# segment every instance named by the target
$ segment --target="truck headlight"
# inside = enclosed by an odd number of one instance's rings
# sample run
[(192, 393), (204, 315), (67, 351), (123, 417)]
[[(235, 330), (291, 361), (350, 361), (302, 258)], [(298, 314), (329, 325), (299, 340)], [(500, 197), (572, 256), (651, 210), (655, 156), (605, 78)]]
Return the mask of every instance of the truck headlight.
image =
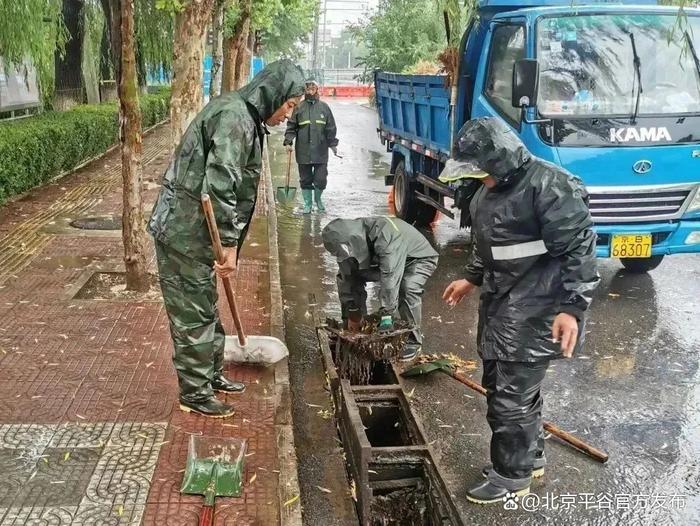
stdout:
[(699, 211), (700, 209), (700, 187), (698, 187), (695, 192), (695, 194), (687, 210), (688, 213), (693, 212)]
[(696, 244), (700, 243), (700, 231), (695, 231), (688, 235), (685, 241), (685, 244)]

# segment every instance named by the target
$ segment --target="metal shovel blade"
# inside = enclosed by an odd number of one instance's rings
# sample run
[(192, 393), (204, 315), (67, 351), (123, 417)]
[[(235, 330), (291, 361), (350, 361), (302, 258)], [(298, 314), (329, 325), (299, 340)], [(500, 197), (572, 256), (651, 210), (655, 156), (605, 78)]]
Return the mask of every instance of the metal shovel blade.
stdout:
[(198, 435), (191, 435), (189, 446), (187, 464), (181, 489), (182, 494), (204, 495), (205, 499), (205, 504), (211, 506), (217, 496), (236, 497), (241, 495), (243, 476), (243, 469), (247, 440), (238, 438), (231, 438), (213, 437)]
[(283, 204), (286, 204), (295, 200), (296, 196), (297, 188), (295, 187), (288, 187), (284, 186), (277, 188), (276, 197), (277, 195), (277, 201)]
[(270, 336), (247, 335), (246, 340), (246, 346), (241, 346), (237, 336), (226, 336), (225, 340), (224, 355), (224, 360), (232, 362), (265, 365), (271, 365), (276, 363), (288, 356), (289, 352), (287, 347), (280, 339)]

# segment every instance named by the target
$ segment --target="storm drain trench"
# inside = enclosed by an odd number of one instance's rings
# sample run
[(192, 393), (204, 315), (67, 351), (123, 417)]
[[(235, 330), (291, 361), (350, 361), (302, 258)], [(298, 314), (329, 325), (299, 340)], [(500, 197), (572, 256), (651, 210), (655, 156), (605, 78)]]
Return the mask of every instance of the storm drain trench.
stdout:
[(421, 422), (410, 406), (397, 371), (391, 363), (380, 361), (373, 363), (367, 385), (358, 385), (340, 376), (334, 358), (335, 345), (325, 328), (325, 321), (318, 309), (314, 296), (310, 295), (309, 300), (314, 318), (322, 361), (326, 373), (333, 402), (336, 421), (345, 453), (348, 474), (355, 487), (356, 506), (361, 526), (463, 526), (430, 446), (426, 440)]

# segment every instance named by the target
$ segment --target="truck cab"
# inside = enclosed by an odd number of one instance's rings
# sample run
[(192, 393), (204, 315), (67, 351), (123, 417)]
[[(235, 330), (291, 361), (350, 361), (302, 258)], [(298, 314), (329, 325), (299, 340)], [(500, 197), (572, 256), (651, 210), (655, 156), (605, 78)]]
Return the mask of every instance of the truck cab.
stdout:
[[(428, 222), (436, 208), (449, 215), (442, 198), (453, 196), (454, 188), (437, 181), (445, 161), (451, 156), (455, 134), (468, 119), (487, 116), (505, 120), (534, 155), (561, 166), (582, 179), (590, 194), (590, 208), (598, 237), (596, 254), (600, 257), (619, 257), (626, 268), (643, 273), (657, 266), (665, 255), (700, 252), (700, 29), (700, 11), (687, 8), (681, 18), (677, 9), (647, 5), (603, 2), (572, 6), (570, 0), (540, 1), (485, 0), (480, 3), (479, 17), (468, 27), (461, 45), (458, 79), (452, 90), (444, 85), (444, 77), (377, 74), (376, 84), (381, 136), (393, 153), (390, 182), (394, 184), (397, 214), (415, 222)], [(413, 113), (404, 109), (411, 104)]]

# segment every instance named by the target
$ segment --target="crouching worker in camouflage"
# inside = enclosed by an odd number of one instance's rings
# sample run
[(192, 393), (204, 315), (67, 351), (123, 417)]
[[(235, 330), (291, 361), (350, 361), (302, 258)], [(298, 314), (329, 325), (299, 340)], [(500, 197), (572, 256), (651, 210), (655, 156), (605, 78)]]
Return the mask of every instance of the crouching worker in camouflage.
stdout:
[[(195, 118), (185, 133), (164, 176), (163, 184), (149, 223), (149, 230), (155, 240), (161, 287), (174, 345), (173, 362), (178, 375), (181, 409), (212, 417), (225, 417), (233, 414), (233, 407), (218, 400), (213, 391), (232, 393), (244, 391), (244, 384), (228, 380), (223, 373), (224, 333), (217, 309), (216, 275), (228, 277), (236, 270), (238, 251), (243, 243), (253, 214), (262, 164), (262, 151), (266, 125), (277, 126), (289, 117), (300, 100), (305, 85), (301, 70), (288, 60), (271, 64), (242, 89), (214, 98)], [(215, 264), (212, 246), (201, 204), (201, 195), (210, 195), (224, 249), (225, 263)]]
[(367, 315), (366, 296), (366, 282), (380, 282), (380, 330), (392, 330), (395, 317), (411, 323), (415, 328), (402, 356), (401, 361), (411, 361), (420, 354), (423, 337), (421, 329), (422, 309), (422, 298), (425, 284), (437, 267), (438, 255), (423, 235), (413, 227), (400, 219), (387, 217), (369, 217), (354, 219), (334, 219), (323, 229), (322, 236), (325, 248), (337, 258), (338, 265), (337, 284), (343, 319), (349, 330), (360, 330), (362, 317)]

